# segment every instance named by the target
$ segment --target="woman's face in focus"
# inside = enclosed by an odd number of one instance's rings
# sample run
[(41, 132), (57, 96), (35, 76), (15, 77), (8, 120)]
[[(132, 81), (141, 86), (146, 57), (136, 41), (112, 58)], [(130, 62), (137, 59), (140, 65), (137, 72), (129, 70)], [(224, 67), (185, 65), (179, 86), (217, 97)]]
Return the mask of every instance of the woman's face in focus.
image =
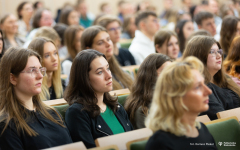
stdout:
[(208, 106), (209, 100), (209, 96), (212, 92), (211, 89), (210, 89), (205, 85), (203, 76), (202, 75), (198, 70), (191, 70), (191, 72), (193, 80), (193, 84), (191, 88), (183, 97), (183, 102), (184, 104), (188, 109), (187, 113), (197, 114), (198, 115), (199, 113), (207, 111), (209, 108), (209, 104)]

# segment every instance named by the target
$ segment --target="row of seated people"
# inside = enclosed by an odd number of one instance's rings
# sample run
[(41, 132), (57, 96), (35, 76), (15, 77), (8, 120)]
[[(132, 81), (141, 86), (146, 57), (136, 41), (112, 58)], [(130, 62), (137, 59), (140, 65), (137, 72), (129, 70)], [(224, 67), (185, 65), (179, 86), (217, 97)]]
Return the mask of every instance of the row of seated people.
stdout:
[[(23, 49), (11, 48), (5, 54), (2, 59), (0, 66), (0, 74), (2, 78), (0, 80), (2, 91), (0, 107), (2, 111), (1, 118), (1, 128), (2, 134), (0, 138), (0, 145), (2, 149), (37, 149), (50, 147), (78, 141), (83, 141), (88, 148), (95, 147), (94, 139), (105, 136), (133, 130), (133, 127), (124, 108), (118, 103), (116, 98), (110, 96), (108, 92), (112, 90), (113, 79), (107, 57), (103, 54), (95, 50), (84, 50), (77, 54), (72, 65), (69, 84), (66, 90), (65, 98), (70, 106), (66, 112), (65, 120), (66, 126), (59, 113), (52, 108), (43, 104), (40, 98), (42, 78), (46, 73), (46, 68), (42, 67), (39, 54), (29, 49)], [(205, 125), (195, 122), (199, 113), (207, 111), (209, 107), (208, 103), (212, 102), (211, 95), (215, 96), (206, 84), (202, 75), (206, 69), (201, 61), (193, 57), (167, 64), (171, 60), (166, 56), (162, 56), (162, 54), (151, 54), (143, 65), (152, 62), (147, 60), (160, 60), (153, 57), (164, 58), (164, 64), (155, 70), (155, 75), (160, 74), (156, 84), (149, 115), (146, 120), (146, 124), (154, 133), (153, 138), (149, 139), (148, 149), (152, 149), (158, 147), (160, 142), (162, 147), (169, 146), (169, 142), (178, 142), (179, 146), (189, 147), (189, 138), (182, 138), (183, 135), (190, 137), (190, 141), (194, 143), (202, 142), (215, 143), (214, 139), (208, 131)], [(221, 58), (220, 51), (216, 47), (217, 45), (215, 40), (205, 36), (197, 36), (192, 39), (206, 39), (214, 47), (214, 51), (208, 55), (208, 59), (214, 59)], [(213, 63), (219, 67), (222, 63), (215, 62)], [(214, 144), (208, 146), (217, 149)], [(138, 75), (141, 74), (141, 65)], [(172, 138), (172, 133), (176, 136)], [(180, 136), (179, 140), (175, 139)], [(191, 47), (190, 51), (194, 51)]]

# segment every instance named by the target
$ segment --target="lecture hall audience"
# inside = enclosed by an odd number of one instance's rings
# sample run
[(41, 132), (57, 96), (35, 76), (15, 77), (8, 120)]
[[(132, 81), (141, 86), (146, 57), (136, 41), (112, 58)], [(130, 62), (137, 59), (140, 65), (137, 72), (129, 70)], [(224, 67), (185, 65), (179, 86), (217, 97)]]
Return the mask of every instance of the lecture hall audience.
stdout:
[[(126, 0), (102, 1), (86, 0), (58, 1), (56, 5), (51, 1), (41, 0), (30, 1), (21, 0), (12, 6), (8, 0), (3, 5), (4, 10), (0, 12), (0, 131), (0, 149), (43, 149), (82, 141), (88, 149), (96, 146), (94, 140), (97, 138), (142, 128), (149, 128), (154, 132), (147, 144), (145, 149), (174, 148), (193, 149), (189, 142), (214, 143), (208, 147), (196, 147), (196, 149), (216, 149), (215, 141), (204, 124), (195, 121), (197, 116), (206, 115), (212, 120), (218, 119), (216, 113), (240, 107), (240, 72), (239, 65), (240, 31), (239, 8), (240, 0), (199, 0), (197, 4), (194, 0), (166, 0), (158, 1), (140, 0), (130, 1)], [(116, 97), (121, 91), (130, 92), (122, 97)], [(198, 91), (201, 96), (195, 95), (193, 91)], [(50, 107), (51, 103), (57, 103), (54, 108)], [(64, 98), (68, 104), (62, 105)], [(176, 105), (174, 111), (170, 106)], [(179, 96), (171, 95), (171, 91)], [(195, 88), (196, 81), (200, 81)], [(121, 106), (118, 101), (126, 105)], [(164, 89), (159, 87), (164, 85)], [(160, 11), (161, 15), (157, 15)]]

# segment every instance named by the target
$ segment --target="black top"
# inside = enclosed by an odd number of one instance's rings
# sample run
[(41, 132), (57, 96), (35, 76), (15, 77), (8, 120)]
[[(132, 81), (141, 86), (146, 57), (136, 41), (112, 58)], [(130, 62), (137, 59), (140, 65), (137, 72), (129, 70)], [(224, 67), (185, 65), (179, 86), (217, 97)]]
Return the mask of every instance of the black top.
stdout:
[[(41, 149), (53, 147), (66, 144), (72, 143), (72, 142), (68, 129), (56, 124), (49, 120), (43, 117), (40, 112), (29, 111), (30, 117), (29, 121), (27, 123), (34, 131), (38, 133), (39, 134), (35, 137), (31, 137), (27, 135), (22, 132), (21, 131), (19, 136), (18, 133), (16, 129), (16, 127), (13, 121), (10, 121), (10, 123), (7, 127), (3, 134), (0, 137), (0, 146), (1, 150), (21, 150), (19, 149), (30, 150)], [(0, 123), (0, 131), (2, 131), (5, 125), (4, 121), (3, 123)], [(53, 112), (50, 114), (56, 119), (58, 119), (57, 115)]]
[(209, 110), (200, 114), (201, 115), (208, 115), (208, 117), (212, 120), (218, 119), (216, 113), (227, 110), (239, 107), (240, 105), (240, 99), (238, 95), (236, 93), (229, 89), (225, 88), (218, 87), (218, 86), (212, 83), (209, 83), (207, 86), (212, 90), (212, 94), (210, 95), (209, 96)]
[[(87, 111), (83, 110), (83, 105), (78, 103), (75, 103), (70, 106), (66, 112), (65, 116), (65, 120), (71, 136), (73, 141), (73, 142), (82, 141), (88, 149), (89, 148), (96, 147), (94, 140), (98, 138), (110, 135), (114, 135), (112, 131), (104, 120), (100, 115), (95, 118), (91, 118)], [(123, 107), (119, 103), (118, 108), (118, 109), (115, 113), (115, 115), (118, 120), (124, 129), (124, 131), (129, 131), (133, 130), (133, 128), (128, 118), (128, 116), (126, 112)]]
[(168, 132), (162, 131), (160, 130), (156, 132), (151, 136), (146, 145), (146, 150), (217, 150), (217, 148), (215, 144), (215, 142), (212, 136), (209, 132), (206, 126), (202, 123), (201, 122), (201, 127), (199, 130), (197, 127), (199, 134), (199, 136), (195, 138), (188, 137), (184, 136), (177, 136)]
[(125, 66), (136, 65), (135, 60), (131, 53), (130, 54), (129, 50), (123, 48), (119, 48), (119, 53), (118, 57), (116, 54), (115, 57), (116, 57), (118, 61), (121, 66)]
[[(49, 88), (50, 99), (48, 100), (52, 100), (57, 99), (56, 94), (54, 90), (54, 86), (53, 85), (50, 87)], [(65, 80), (61, 79), (63, 91), (64, 92), (66, 87), (65, 82)], [(62, 97), (61, 96), (61, 98), (62, 98)]]

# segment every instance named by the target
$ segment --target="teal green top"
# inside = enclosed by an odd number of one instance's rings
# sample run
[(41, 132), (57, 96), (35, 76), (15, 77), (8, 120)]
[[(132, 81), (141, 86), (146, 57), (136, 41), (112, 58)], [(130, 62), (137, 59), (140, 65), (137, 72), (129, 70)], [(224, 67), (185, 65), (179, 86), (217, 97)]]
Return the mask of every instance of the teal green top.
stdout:
[(106, 110), (103, 114), (102, 112), (101, 115), (104, 120), (112, 131), (114, 133), (112, 134), (117, 134), (125, 132), (122, 126), (111, 109), (107, 106)]

